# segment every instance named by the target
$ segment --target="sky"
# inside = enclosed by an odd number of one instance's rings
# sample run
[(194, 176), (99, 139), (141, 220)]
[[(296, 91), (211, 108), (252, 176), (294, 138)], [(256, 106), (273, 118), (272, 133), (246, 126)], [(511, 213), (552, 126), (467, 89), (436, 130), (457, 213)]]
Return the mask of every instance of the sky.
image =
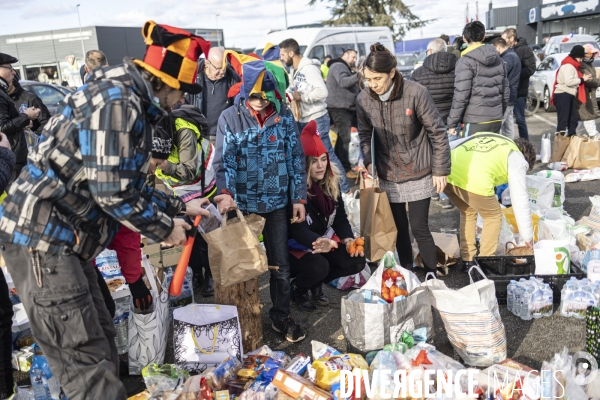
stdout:
[[(79, 0), (81, 22), (82, 26), (100, 25), (117, 26), (142, 26), (145, 21), (151, 19), (157, 22), (184, 28), (224, 29), (225, 44), (229, 47), (247, 48), (254, 47), (270, 30), (285, 29), (284, 0), (105, 0)], [(2, 24), (0, 24), (0, 35), (34, 32), (46, 30), (72, 28), (78, 27), (77, 0), (70, 1), (56, 0), (0, 0), (0, 10), (2, 10)], [(467, 0), (404, 0), (413, 13), (423, 20), (438, 19), (424, 28), (408, 32), (407, 39), (436, 37), (443, 33), (453, 35), (462, 32), (466, 15)], [(319, 1), (315, 6), (308, 6), (309, 0), (286, 0), (288, 26), (320, 22), (330, 16), (331, 1)], [(479, 1), (479, 19), (483, 21), (488, 7), (488, 2)], [(469, 1), (470, 18), (475, 18), (475, 1)], [(517, 0), (503, 0), (502, 7), (517, 5)], [(500, 7), (500, 1), (496, 0), (496, 5)]]

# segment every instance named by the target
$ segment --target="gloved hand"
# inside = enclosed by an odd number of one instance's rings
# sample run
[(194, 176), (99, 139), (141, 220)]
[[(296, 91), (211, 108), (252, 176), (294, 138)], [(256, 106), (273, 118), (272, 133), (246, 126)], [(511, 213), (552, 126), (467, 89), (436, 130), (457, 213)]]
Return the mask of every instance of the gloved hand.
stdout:
[(141, 276), (136, 282), (129, 284), (129, 288), (132, 295), (133, 304), (142, 311), (144, 311), (150, 307), (153, 301), (152, 296), (149, 290), (146, 286)]

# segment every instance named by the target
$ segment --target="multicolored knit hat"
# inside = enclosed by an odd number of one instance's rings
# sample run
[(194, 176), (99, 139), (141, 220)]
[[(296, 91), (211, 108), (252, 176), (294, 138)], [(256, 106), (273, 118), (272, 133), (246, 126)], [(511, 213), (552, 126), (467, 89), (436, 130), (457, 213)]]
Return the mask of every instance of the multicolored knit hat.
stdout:
[(147, 21), (142, 29), (142, 33), (147, 47), (144, 60), (134, 60), (135, 63), (161, 79), (167, 85), (175, 89), (179, 89), (190, 94), (199, 94), (203, 88), (195, 82), (198, 70), (198, 59), (201, 54), (208, 54), (211, 43), (187, 31), (166, 25), (159, 25), (152, 21)]

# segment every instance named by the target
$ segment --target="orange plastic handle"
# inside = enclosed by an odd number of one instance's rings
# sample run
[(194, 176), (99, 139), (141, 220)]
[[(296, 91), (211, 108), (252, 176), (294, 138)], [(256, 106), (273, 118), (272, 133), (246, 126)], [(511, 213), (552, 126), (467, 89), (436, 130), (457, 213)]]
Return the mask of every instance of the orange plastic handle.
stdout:
[[(175, 271), (169, 288), (169, 292), (171, 296), (178, 296), (181, 294), (182, 288), (184, 281), (195, 238), (195, 234), (194, 236), (188, 237)], [(201, 220), (201, 216), (197, 215), (195, 218), (193, 228), (191, 228), (196, 230)]]

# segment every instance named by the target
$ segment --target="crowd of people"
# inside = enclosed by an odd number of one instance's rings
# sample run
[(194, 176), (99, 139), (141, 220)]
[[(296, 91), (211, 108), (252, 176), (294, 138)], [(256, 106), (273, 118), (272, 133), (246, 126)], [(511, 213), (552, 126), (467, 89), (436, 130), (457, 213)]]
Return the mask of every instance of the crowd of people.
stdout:
[[(265, 219), (263, 240), (269, 264), (279, 268), (270, 272), (271, 327), (291, 342), (303, 341), (307, 332), (291, 318), (291, 304), (308, 313), (329, 305), (321, 285), (362, 271), (366, 261), (363, 251), (349, 251), (354, 237), (344, 206), (356, 177), (349, 156), (352, 127), (357, 129), (366, 173), (378, 176), (380, 189), (387, 193), (397, 231), (396, 247), (401, 267), (413, 270), (411, 235), (416, 240), (426, 271), (436, 273), (436, 249), (429, 226), (429, 206), (433, 197), (445, 208), (455, 205), (460, 213), (460, 243), (463, 269), (469, 268), (476, 253), (475, 236), (477, 213), (484, 219), (479, 256), (493, 255), (500, 231), (501, 213), (493, 188), (508, 182), (521, 238), (532, 248), (533, 234), (525, 178), (537, 159), (535, 149), (529, 142), (524, 110), (529, 80), (535, 68), (533, 53), (511, 28), (489, 46), (483, 44), (486, 29), (479, 20), (466, 25), (461, 38), (451, 46), (445, 34), (429, 43), (425, 63), (408, 78), (397, 71), (395, 54), (376, 42), (358, 68), (355, 48), (321, 65), (302, 55), (297, 41), (290, 38), (253, 56), (251, 63), (230, 63), (231, 52), (214, 46), (188, 31), (148, 21), (142, 30), (147, 46), (145, 57), (110, 67), (100, 49), (87, 52), (83, 86), (65, 98), (57, 115), (50, 117), (41, 100), (19, 87), (13, 56), (0, 53), (0, 191), (6, 191), (0, 209), (0, 250), (30, 318), (32, 333), (70, 399), (126, 398), (119, 377), (113, 318), (115, 305), (92, 260), (106, 247), (115, 250), (137, 309), (149, 308), (154, 299), (142, 279), (140, 235), (159, 243), (182, 246), (191, 227), (182, 216), (209, 215), (205, 205), (213, 202), (223, 214), (235, 207), (245, 213), (257, 213)], [(572, 135), (578, 119), (591, 122), (599, 115), (594, 93), (600, 82), (589, 66), (593, 51), (576, 45), (558, 72), (553, 100), (559, 113), (559, 131)], [(11, 330), (12, 308), (5, 279), (0, 273), (0, 399), (8, 398), (15, 392), (11, 366)], [(189, 264), (203, 296), (212, 296), (215, 290), (208, 258), (208, 244), (197, 235)], [(28, 150), (24, 130), (40, 134), (40, 142)], [(173, 190), (172, 196), (154, 188), (159, 181)], [(333, 124), (338, 134), (334, 146), (329, 134)], [(520, 137), (515, 140), (515, 119)], [(591, 135), (592, 123), (584, 124)]]

